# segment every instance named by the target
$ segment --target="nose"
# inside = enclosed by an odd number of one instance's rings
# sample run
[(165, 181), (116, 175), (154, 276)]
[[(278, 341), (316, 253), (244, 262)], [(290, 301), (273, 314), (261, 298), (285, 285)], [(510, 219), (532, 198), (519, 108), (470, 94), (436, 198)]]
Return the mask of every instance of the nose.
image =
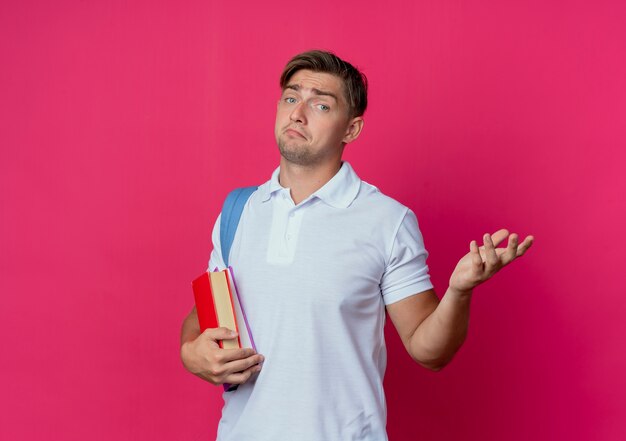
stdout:
[(294, 123), (305, 124), (306, 122), (306, 118), (304, 105), (306, 105), (302, 102), (301, 102), (299, 103), (298, 103), (294, 106), (290, 116), (291, 121), (296, 122)]

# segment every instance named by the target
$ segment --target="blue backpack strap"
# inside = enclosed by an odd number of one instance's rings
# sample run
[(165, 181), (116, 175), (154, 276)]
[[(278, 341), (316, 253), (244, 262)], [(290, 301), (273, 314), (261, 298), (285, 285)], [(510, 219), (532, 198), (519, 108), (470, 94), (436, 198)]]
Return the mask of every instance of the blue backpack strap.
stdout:
[(221, 214), (220, 227), (220, 239), (222, 258), (227, 268), (229, 265), (229, 255), (230, 251), (244, 207), (251, 194), (255, 192), (258, 187), (253, 186), (234, 189), (228, 195), (224, 203)]

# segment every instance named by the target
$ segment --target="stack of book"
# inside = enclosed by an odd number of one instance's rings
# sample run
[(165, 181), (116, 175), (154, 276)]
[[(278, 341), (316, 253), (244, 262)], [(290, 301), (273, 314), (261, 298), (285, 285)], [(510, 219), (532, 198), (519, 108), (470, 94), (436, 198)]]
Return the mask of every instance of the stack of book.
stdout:
[[(206, 272), (194, 280), (192, 284), (199, 323), (201, 332), (209, 328), (225, 327), (238, 333), (236, 338), (217, 341), (222, 349), (250, 348), (256, 349), (242, 302), (238, 293), (233, 275), (232, 268), (228, 268), (221, 271)], [(225, 384), (224, 388), (228, 391), (236, 389), (236, 385)]]

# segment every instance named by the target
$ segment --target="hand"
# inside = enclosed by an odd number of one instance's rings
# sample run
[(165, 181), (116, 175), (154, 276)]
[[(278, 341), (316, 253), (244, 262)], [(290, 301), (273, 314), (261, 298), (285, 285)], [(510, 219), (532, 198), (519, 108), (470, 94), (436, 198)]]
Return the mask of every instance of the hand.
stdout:
[(226, 328), (208, 328), (196, 338), (183, 344), (181, 348), (181, 358), (186, 369), (201, 378), (213, 384), (218, 385), (225, 383), (236, 384), (244, 384), (255, 373), (261, 370), (260, 364), (265, 358), (257, 352), (250, 348), (228, 349), (219, 348), (218, 340), (234, 338), (237, 334)]
[[(526, 237), (522, 243), (518, 245), (518, 238), (517, 234), (511, 234), (505, 229), (501, 229), (492, 235), (486, 234), (483, 236), (484, 245), (479, 248), (476, 241), (471, 241), (470, 246), (470, 252), (463, 257), (458, 263), (450, 279), (450, 288), (461, 294), (467, 294), (471, 293), (472, 289), (489, 279), (502, 268), (510, 263), (518, 257), (522, 256), (532, 244), (534, 240), (533, 236)], [(496, 248), (496, 247), (508, 237), (508, 244), (506, 248)]]

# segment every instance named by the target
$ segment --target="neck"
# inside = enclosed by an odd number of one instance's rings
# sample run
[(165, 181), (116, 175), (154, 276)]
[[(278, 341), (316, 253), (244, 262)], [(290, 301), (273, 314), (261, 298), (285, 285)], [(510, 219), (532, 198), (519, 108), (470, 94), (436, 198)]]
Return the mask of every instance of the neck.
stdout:
[(290, 189), (292, 199), (296, 205), (308, 197), (323, 186), (338, 172), (341, 167), (341, 157), (336, 161), (323, 166), (310, 166), (310, 167), (293, 164), (281, 158), (280, 166), (279, 181), (282, 186)]

